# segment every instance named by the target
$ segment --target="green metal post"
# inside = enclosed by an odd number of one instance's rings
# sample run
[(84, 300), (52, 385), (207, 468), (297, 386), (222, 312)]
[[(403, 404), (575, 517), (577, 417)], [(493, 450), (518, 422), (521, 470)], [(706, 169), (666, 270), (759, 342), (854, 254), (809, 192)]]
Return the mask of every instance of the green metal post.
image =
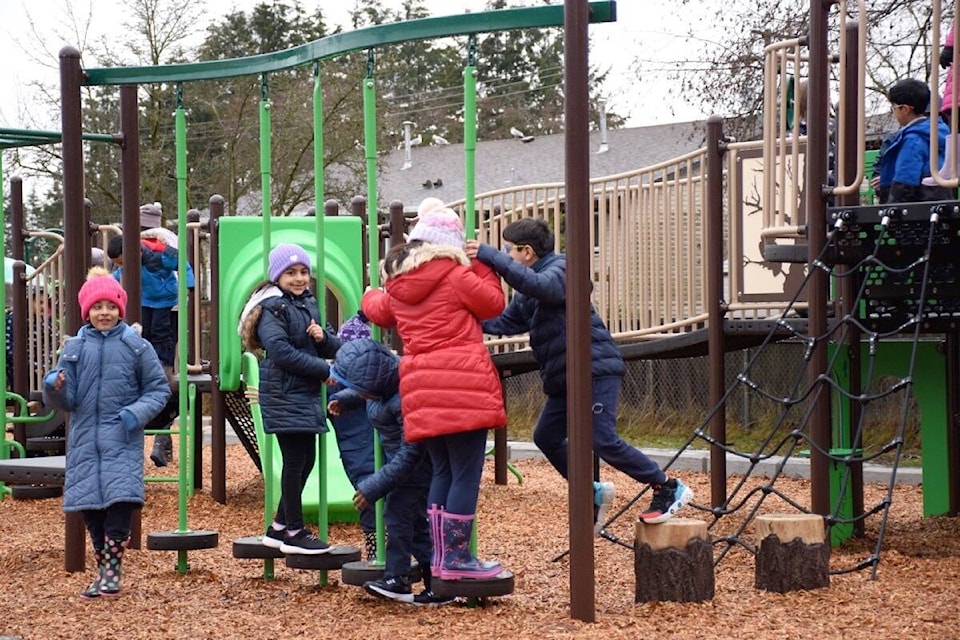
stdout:
[(270, 235), (270, 221), (272, 196), (271, 183), (272, 148), (271, 143), (271, 118), (267, 75), (265, 73), (261, 78), (261, 100), (259, 104), (260, 161), (261, 187), (262, 198), (261, 202), (263, 231), (262, 237), (263, 249), (262, 261), (264, 275), (268, 273), (269, 252), (271, 248)]
[[(374, 79), (375, 55), (373, 48), (367, 51), (367, 61), (366, 76), (363, 83), (364, 131), (365, 154), (367, 173), (367, 216), (368, 272), (370, 288), (380, 287), (379, 270), (379, 224), (377, 190), (377, 138), (376, 87)], [(380, 499), (375, 506), (377, 537), (377, 563), (385, 562), (385, 541), (383, 519), (384, 500)], [(375, 469), (379, 469), (383, 463), (383, 453), (379, 438), (374, 433), (374, 457)], [(372, 338), (378, 342), (381, 338), (381, 329), (372, 323)]]
[(476, 58), (477, 43), (476, 36), (471, 35), (468, 41), (468, 61), (463, 73), (464, 77), (464, 142), (465, 164), (465, 202), (464, 206), (466, 239), (476, 239), (475, 184), (475, 157), (477, 141), (477, 81)]
[[(187, 364), (188, 364), (186, 330), (187, 323), (186, 268), (186, 251), (179, 251), (178, 256), (178, 306), (180, 310), (178, 314), (179, 367), (178, 374), (180, 392), (179, 397), (179, 413), (181, 417), (178, 421), (180, 465), (178, 470), (179, 480), (179, 531), (187, 531), (187, 492), (192, 490), (192, 481), (188, 485), (187, 474), (192, 465), (186, 456), (190, 427), (188, 423)], [(187, 180), (186, 115), (183, 106), (183, 87), (179, 84), (176, 91), (177, 101), (175, 117), (176, 174), (177, 188), (178, 237), (186, 239)]]

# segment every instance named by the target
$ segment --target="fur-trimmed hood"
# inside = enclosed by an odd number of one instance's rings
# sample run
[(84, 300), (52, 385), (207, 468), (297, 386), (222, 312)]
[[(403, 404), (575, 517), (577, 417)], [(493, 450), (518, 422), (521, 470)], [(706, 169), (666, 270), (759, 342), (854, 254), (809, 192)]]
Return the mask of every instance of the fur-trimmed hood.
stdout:
[(462, 249), (431, 243), (419, 243), (381, 263), (381, 276), (390, 295), (407, 304), (417, 304), (425, 298), (450, 271), (461, 265), (469, 267), (471, 262)]
[(441, 258), (450, 258), (466, 266), (470, 266), (470, 261), (463, 250), (445, 245), (430, 243), (419, 243), (415, 245), (408, 245), (408, 249), (396, 260), (390, 262), (393, 266), (388, 273), (386, 261), (381, 261), (380, 270), (381, 277), (384, 283), (395, 277), (411, 272), (429, 261)]

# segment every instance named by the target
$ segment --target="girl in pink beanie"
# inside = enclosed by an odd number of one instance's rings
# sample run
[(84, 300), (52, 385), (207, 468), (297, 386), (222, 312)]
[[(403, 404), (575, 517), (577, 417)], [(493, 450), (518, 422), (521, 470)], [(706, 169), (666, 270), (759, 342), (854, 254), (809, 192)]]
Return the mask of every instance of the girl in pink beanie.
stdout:
[(92, 543), (97, 565), (95, 580), (81, 595), (85, 598), (112, 597), (120, 593), (122, 559), (129, 539), (132, 512), (144, 503), (143, 459), (144, 455), (144, 425), (160, 412), (170, 394), (169, 382), (153, 347), (122, 319), (127, 302), (127, 293), (103, 267), (93, 267), (78, 294), (82, 317), (87, 321), (64, 345), (56, 368), (46, 375), (43, 382), (44, 403), (72, 414), (68, 435), (63, 503), (65, 512), (81, 512)]

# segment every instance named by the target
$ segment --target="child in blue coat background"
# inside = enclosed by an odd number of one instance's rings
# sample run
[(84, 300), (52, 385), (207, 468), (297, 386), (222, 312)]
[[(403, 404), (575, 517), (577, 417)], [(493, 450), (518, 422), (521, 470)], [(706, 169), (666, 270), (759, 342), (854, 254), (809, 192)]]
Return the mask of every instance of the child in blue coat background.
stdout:
[[(336, 438), (343, 468), (352, 486), (356, 489), (359, 483), (375, 472), (373, 432), (363, 400), (358, 398), (348, 399), (342, 404), (356, 407), (351, 409), (346, 409), (341, 406), (338, 413), (328, 412)], [(369, 504), (360, 510), (359, 519), (364, 538), (365, 555), (367, 562), (375, 562), (377, 553), (376, 544), (376, 514), (373, 504)], [(343, 344), (358, 339), (370, 339), (371, 331), (365, 316), (359, 311), (356, 315), (345, 321), (336, 333)], [(328, 388), (328, 408), (331, 404), (340, 405), (339, 399), (357, 394), (337, 383)]]
[(78, 294), (82, 318), (88, 322), (64, 345), (56, 368), (44, 377), (43, 394), (46, 405), (72, 412), (67, 445), (63, 508), (67, 512), (81, 512), (92, 543), (97, 564), (97, 577), (81, 595), (86, 598), (118, 595), (120, 591), (122, 558), (129, 539), (132, 512), (144, 504), (144, 426), (160, 412), (170, 395), (168, 380), (154, 348), (123, 320), (128, 295), (104, 268), (93, 267)]

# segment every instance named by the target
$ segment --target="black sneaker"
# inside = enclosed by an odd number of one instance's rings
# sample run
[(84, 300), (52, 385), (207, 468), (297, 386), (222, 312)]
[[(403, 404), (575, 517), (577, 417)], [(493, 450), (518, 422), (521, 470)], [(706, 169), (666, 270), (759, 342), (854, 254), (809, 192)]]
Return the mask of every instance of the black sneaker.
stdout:
[(678, 479), (671, 479), (655, 487), (650, 507), (639, 515), (645, 523), (652, 524), (662, 523), (668, 520), (693, 499), (693, 492)]
[(427, 589), (425, 589), (414, 596), (412, 603), (416, 606), (430, 606), (434, 607), (449, 604), (455, 601), (454, 597), (437, 596)]
[(262, 545), (274, 549), (280, 549), (283, 543), (285, 534), (285, 529), (277, 530), (270, 526), (262, 537), (261, 540)]
[(367, 582), (363, 585), (365, 590), (369, 593), (376, 596), (407, 603), (414, 603), (414, 598), (410, 584), (406, 579), (398, 577), (391, 577)]
[(330, 546), (321, 540), (316, 536), (307, 528), (302, 528), (295, 535), (286, 534), (279, 549), (282, 553), (287, 554), (316, 555), (326, 553), (330, 551)]

